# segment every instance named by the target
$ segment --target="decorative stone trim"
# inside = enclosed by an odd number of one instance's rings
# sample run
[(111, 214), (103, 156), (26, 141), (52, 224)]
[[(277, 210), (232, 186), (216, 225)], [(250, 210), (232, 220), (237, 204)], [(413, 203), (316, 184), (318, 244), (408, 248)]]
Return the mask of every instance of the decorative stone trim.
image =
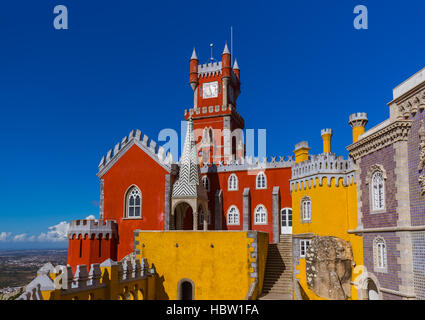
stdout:
[(376, 171), (378, 171), (382, 172), (383, 177), (386, 181), (387, 177), (386, 171), (382, 165), (378, 164), (373, 164), (375, 165), (370, 166), (367, 172), (366, 177), (365, 183), (368, 185), (371, 182), (372, 176)]
[(241, 158), (236, 160), (230, 160), (226, 162), (222, 161), (217, 164), (205, 163), (202, 164), (201, 171), (202, 174), (206, 173), (219, 172), (244, 171), (253, 171), (270, 169), (279, 168), (291, 168), (294, 162), (292, 156), (286, 158), (284, 157), (278, 157), (281, 159), (277, 161), (277, 157), (268, 158), (268, 157), (261, 159), (250, 157)]
[(107, 156), (103, 156), (99, 164), (99, 171), (97, 175), (100, 179), (133, 145), (137, 145), (140, 148), (147, 154), (156, 162), (160, 165), (168, 172), (170, 172), (171, 166), (174, 163), (171, 152), (168, 152), (165, 156), (165, 151), (163, 147), (160, 147), (157, 152), (157, 145), (155, 141), (151, 140), (149, 141), (149, 137), (145, 135), (143, 136), (143, 140), (141, 139), (142, 135), (141, 130), (136, 130), (136, 135), (133, 129), (128, 137), (124, 137), (121, 142), (116, 144), (114, 148), (114, 152), (112, 152), (112, 149), (108, 151)]
[(342, 156), (337, 156), (333, 153), (323, 153), (316, 156), (312, 155), (309, 160), (299, 163), (293, 164), (292, 169), (292, 178), (290, 181), (290, 191), (304, 190), (308, 187), (309, 188), (316, 187), (316, 179), (319, 179), (319, 186), (323, 186), (323, 179), (327, 178), (328, 187), (331, 186), (331, 182), (333, 177), (337, 188), (339, 185), (339, 180), (343, 178), (343, 185), (346, 186), (353, 184), (355, 181), (355, 167), (352, 159), (346, 159)]
[(412, 122), (411, 120), (397, 120), (392, 122), (391, 122), (386, 126), (382, 128), (374, 133), (363, 138), (360, 135), (359, 141), (351, 145), (346, 148), (349, 152), (351, 157), (356, 160), (367, 155), (375, 152), (389, 145), (391, 145), (398, 141), (407, 141)]

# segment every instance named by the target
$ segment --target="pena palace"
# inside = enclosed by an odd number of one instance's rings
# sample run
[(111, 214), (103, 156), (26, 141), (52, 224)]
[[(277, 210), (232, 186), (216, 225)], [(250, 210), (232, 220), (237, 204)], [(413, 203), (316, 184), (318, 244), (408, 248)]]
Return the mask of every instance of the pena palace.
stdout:
[(175, 163), (171, 154), (139, 130), (133, 130), (102, 157), (97, 175), (100, 180), (100, 219), (70, 221), (68, 233), (69, 244), (67, 266), (44, 265), (19, 299), (32, 300), (162, 299), (243, 300), (400, 300), (425, 299), (425, 68), (393, 89), (393, 97), (387, 108), (388, 118), (366, 131), (367, 113), (357, 112), (349, 115), (346, 135), (348, 157), (338, 156), (331, 148), (332, 129), (324, 128), (320, 133), (323, 153), (311, 155), (308, 140), (295, 144), (294, 155), (260, 159), (247, 156), (244, 132), (243, 106), (238, 106), (237, 100), (241, 92), (241, 72), (226, 43), (220, 61), (200, 64), (194, 48), (190, 61), (189, 84), (193, 91), (193, 108), (183, 110), (187, 128), (181, 159)]

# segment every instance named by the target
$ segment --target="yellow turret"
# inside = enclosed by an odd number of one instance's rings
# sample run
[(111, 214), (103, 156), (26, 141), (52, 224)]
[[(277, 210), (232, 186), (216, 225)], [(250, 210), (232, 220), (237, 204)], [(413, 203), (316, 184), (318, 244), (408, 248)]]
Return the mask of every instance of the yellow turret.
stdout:
[(323, 129), (321, 132), (322, 137), (323, 141), (323, 153), (331, 153), (331, 143), (332, 133), (333, 135), (332, 129), (328, 129)]
[(353, 134), (353, 143), (357, 142), (360, 135), (362, 135), (365, 131), (365, 127), (368, 122), (367, 114), (365, 113), (356, 113), (349, 116), (349, 124), (351, 125)]

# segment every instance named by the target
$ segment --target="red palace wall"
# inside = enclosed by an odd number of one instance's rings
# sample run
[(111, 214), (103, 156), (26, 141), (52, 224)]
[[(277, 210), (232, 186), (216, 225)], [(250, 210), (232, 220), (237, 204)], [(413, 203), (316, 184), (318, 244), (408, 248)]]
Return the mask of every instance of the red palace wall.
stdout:
[[(118, 247), (118, 258), (119, 260), (133, 251), (133, 232), (135, 229), (146, 230), (164, 230), (164, 224), (165, 182), (165, 175), (169, 173), (147, 154), (137, 146), (133, 145), (112, 167), (102, 178), (104, 181), (104, 220), (116, 220), (118, 227), (119, 240)], [(125, 196), (129, 188), (135, 184), (140, 190), (142, 194), (142, 219), (126, 219), (124, 216)]]
[[(215, 195), (217, 190), (221, 189), (223, 193), (223, 207), (222, 230), (243, 230), (243, 193), (245, 188), (249, 188), (251, 197), (251, 229), (257, 231), (269, 232), (270, 243), (273, 241), (273, 199), (272, 195), (274, 186), (280, 187), (280, 205), (281, 209), (288, 207), (292, 208), (292, 201), (290, 191), (291, 168), (276, 168), (264, 170), (267, 178), (267, 189), (256, 190), (256, 174), (260, 171), (237, 171), (213, 173), (203, 174), (202, 176), (207, 175), (210, 181), (209, 202), (209, 206), (212, 217), (209, 227), (210, 230), (214, 229), (215, 223), (214, 219), (215, 213)], [(254, 216), (255, 208), (260, 204), (264, 205), (267, 211), (268, 225), (254, 225)], [(240, 224), (237, 226), (227, 226), (227, 214), (228, 210), (233, 204), (238, 208), (240, 216)], [(233, 172), (238, 177), (238, 191), (228, 191), (228, 179)]]
[(94, 263), (101, 263), (110, 258), (115, 261), (117, 260), (116, 251), (116, 239), (104, 238), (96, 239), (94, 235), (90, 236), (86, 234), (83, 238), (80, 234), (78, 237), (74, 235), (71, 240), (69, 238), (68, 257), (67, 264), (72, 266), (72, 271), (75, 272), (77, 265), (86, 265), (88, 270), (90, 269), (90, 265)]

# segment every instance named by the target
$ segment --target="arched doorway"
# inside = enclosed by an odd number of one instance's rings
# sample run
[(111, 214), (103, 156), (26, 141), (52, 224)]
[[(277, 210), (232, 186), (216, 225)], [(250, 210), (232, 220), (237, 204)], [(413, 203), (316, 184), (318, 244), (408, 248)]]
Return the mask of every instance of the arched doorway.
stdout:
[(379, 290), (378, 289), (375, 283), (372, 279), (368, 279), (367, 291), (368, 299), (369, 300), (380, 300)]
[(194, 300), (194, 290), (195, 290), (193, 281), (189, 279), (183, 279), (179, 281), (177, 288), (177, 299), (180, 300)]
[(175, 228), (177, 230), (193, 230), (193, 210), (191, 206), (185, 202), (181, 202), (176, 206), (174, 210)]

